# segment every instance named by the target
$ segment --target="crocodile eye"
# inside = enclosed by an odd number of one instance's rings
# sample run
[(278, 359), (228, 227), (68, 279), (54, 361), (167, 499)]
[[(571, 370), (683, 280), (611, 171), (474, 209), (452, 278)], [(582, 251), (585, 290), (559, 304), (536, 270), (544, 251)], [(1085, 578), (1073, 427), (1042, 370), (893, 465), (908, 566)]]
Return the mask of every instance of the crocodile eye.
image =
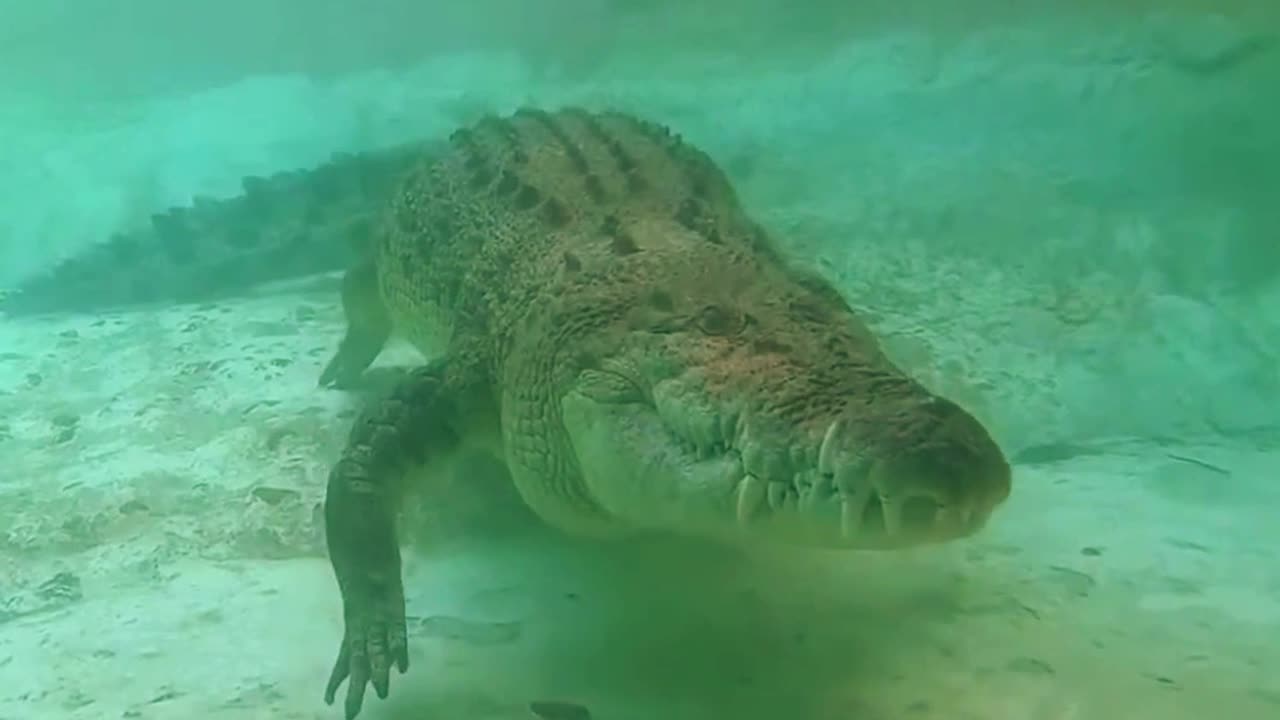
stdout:
[(741, 331), (745, 325), (745, 317), (731, 312), (719, 306), (712, 305), (704, 308), (700, 311), (696, 319), (697, 326), (704, 333), (710, 335), (725, 335), (734, 334)]

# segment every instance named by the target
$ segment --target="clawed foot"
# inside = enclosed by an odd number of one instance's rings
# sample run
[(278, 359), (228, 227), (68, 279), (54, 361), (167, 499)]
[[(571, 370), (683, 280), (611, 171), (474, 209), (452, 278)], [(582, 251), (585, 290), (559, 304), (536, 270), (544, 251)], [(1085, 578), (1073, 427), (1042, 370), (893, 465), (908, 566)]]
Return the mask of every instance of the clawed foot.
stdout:
[(392, 579), (380, 580), (365, 578), (344, 588), (345, 633), (324, 696), (326, 704), (332, 705), (343, 681), (348, 680), (345, 708), (345, 720), (353, 720), (361, 710), (367, 685), (372, 681), (377, 697), (384, 699), (388, 696), (392, 663), (402, 675), (408, 669), (407, 634), (403, 588), (396, 572)]

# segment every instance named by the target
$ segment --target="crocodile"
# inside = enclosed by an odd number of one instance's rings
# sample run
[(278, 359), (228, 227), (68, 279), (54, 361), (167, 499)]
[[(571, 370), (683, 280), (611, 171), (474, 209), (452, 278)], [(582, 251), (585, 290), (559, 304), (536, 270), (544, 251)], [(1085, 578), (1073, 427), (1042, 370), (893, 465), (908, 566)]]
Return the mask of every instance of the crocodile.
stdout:
[[(355, 388), (392, 335), (403, 336), (432, 359), (408, 371), (380, 399), (361, 408), (328, 478), (324, 506), (326, 543), (342, 601), (344, 632), (323, 696), (332, 705), (345, 682), (344, 714), (350, 720), (361, 712), (369, 686), (386, 699), (393, 670), (408, 671), (409, 655), (397, 519), (412, 473), (464, 447), (484, 448), (503, 460), (519, 496), (544, 522), (570, 533), (605, 539), (643, 532), (685, 533), (730, 543), (772, 543), (819, 548), (886, 551), (953, 541), (976, 534), (1011, 493), (1011, 466), (988, 430), (960, 405), (930, 391), (887, 358), (871, 329), (829, 281), (787, 259), (744, 207), (728, 177), (708, 154), (659, 123), (628, 113), (568, 107), (551, 110), (528, 108), (467, 123), (438, 144), (389, 150), (369, 170), (379, 180), (353, 206), (378, 208), (353, 232), (341, 292), (346, 331), (319, 378), (321, 386)], [(344, 216), (321, 201), (312, 212), (330, 228)]]

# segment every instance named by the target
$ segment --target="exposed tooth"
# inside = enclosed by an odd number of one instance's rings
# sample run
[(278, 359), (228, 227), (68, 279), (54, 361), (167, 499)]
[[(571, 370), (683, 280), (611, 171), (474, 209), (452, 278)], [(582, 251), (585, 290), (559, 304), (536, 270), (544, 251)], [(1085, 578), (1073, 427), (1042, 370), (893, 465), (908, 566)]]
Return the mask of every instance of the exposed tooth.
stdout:
[(842, 539), (848, 541), (853, 539), (857, 532), (860, 519), (861, 509), (857, 507), (851, 498), (846, 497), (842, 502), (841, 513), (841, 531)]
[(785, 502), (787, 495), (787, 485), (782, 482), (769, 482), (767, 490), (769, 503), (772, 508), (776, 510), (781, 509)]
[(737, 505), (737, 518), (739, 525), (743, 527), (747, 526), (757, 509), (766, 498), (767, 491), (765, 481), (753, 475), (745, 475), (739, 486)]
[(836, 439), (843, 429), (843, 420), (835, 420), (828, 426), (818, 452), (818, 469), (820, 473), (834, 473), (836, 465)]
[(727, 436), (732, 439), (733, 444), (740, 449), (746, 449), (751, 443), (753, 434), (750, 427), (751, 423), (747, 417), (743, 416), (736, 424), (733, 429), (733, 433)]
[(854, 539), (861, 527), (863, 510), (869, 497), (869, 492), (864, 490), (855, 493), (842, 495), (841, 514), (841, 531), (843, 539), (847, 541)]

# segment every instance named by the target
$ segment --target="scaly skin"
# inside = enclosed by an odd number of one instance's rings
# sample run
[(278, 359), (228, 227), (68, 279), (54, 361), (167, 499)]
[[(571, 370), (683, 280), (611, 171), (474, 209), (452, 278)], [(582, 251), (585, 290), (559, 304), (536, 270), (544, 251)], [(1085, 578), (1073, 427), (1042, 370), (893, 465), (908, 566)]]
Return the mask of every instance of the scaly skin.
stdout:
[(367, 242), (376, 220), (402, 175), (431, 148), (416, 143), (353, 155), (337, 155), (319, 167), (244, 178), (242, 195), (222, 200), (196, 199), (191, 207), (178, 207), (153, 215), (147, 224), (118, 234), (60, 262), (48, 271), (23, 280), (11, 295), (0, 298), (0, 311), (11, 317), (67, 312), (95, 312), (158, 303), (211, 301), (239, 293), (254, 284), (347, 269)]
[(391, 333), (401, 333), (425, 351), (446, 350), (363, 413), (330, 477), (326, 500), (327, 538), (344, 605), (345, 633), (325, 695), (329, 703), (347, 679), (346, 718), (358, 715), (368, 683), (387, 696), (390, 666), (409, 667), (396, 521), (405, 465), (434, 460), (465, 441), (492, 442), (504, 458), (521, 497), (547, 522), (571, 532), (608, 536), (648, 530), (835, 548), (891, 549), (948, 541), (975, 533), (1010, 492), (1010, 466), (986, 430), (964, 409), (930, 393), (889, 362), (871, 333), (828, 283), (787, 266), (741, 207), (726, 177), (708, 157), (658, 126), (624, 115), (567, 109), (553, 114), (527, 109), (458, 130), (440, 153), (426, 156), (404, 176), (363, 260), (348, 273), (343, 292), (350, 328), (321, 382), (341, 386), (355, 383)]

